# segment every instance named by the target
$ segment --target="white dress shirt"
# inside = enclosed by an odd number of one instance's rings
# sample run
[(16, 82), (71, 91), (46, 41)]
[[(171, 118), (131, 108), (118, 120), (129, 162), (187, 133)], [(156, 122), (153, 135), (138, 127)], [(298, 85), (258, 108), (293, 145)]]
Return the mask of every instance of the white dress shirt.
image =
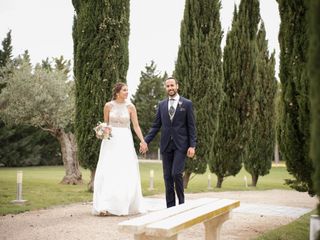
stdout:
[(176, 111), (180, 97), (179, 94), (177, 94), (173, 97), (169, 97), (168, 104), (168, 112), (169, 110), (171, 105), (171, 101), (173, 100), (169, 100), (173, 98), (174, 99), (173, 103), (173, 107), (174, 107)]

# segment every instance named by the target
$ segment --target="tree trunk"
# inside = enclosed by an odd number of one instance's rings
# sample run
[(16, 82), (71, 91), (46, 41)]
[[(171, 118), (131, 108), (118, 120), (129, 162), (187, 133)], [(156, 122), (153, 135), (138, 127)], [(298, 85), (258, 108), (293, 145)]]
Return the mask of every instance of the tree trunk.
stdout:
[(183, 179), (184, 190), (185, 189), (187, 189), (191, 174), (191, 172), (184, 172)]
[(276, 164), (279, 164), (280, 161), (279, 156), (279, 147), (277, 142), (275, 145), (275, 147), (274, 152), (275, 150), (274, 155), (274, 160)]
[(90, 169), (91, 176), (90, 177), (90, 182), (88, 184), (88, 191), (93, 192), (94, 181), (95, 177), (96, 169), (92, 170)]
[(217, 188), (221, 188), (222, 187), (222, 183), (224, 179), (222, 176), (217, 176), (217, 182), (216, 186)]
[(63, 184), (72, 184), (74, 185), (83, 183), (82, 176), (82, 175), (79, 168), (79, 162), (77, 156), (77, 147), (73, 133), (69, 132), (70, 133), (66, 133), (63, 129), (59, 129), (55, 134), (60, 144), (61, 148), (62, 158), (65, 169), (65, 175), (61, 182)]
[(251, 175), (252, 177), (252, 185), (250, 186), (256, 187), (258, 181), (259, 175)]

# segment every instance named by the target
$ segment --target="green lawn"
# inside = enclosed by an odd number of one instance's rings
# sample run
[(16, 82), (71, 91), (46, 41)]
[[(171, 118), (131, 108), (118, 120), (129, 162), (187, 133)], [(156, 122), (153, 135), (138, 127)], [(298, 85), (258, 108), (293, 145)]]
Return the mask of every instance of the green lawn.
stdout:
[[(64, 168), (61, 166), (53, 167), (37, 167), (15, 168), (0, 168), (0, 215), (11, 213), (15, 213), (42, 208), (47, 208), (51, 206), (71, 203), (76, 202), (91, 201), (93, 194), (87, 191), (87, 185), (90, 175), (89, 171), (82, 169), (83, 177), (85, 184), (81, 185), (66, 185), (58, 184), (64, 175)], [(246, 188), (244, 182), (244, 176), (247, 176), (249, 184), (251, 179), (249, 174), (243, 170), (235, 177), (228, 177), (223, 184), (221, 189), (214, 188), (210, 191), (256, 190), (279, 189), (289, 189), (289, 187), (283, 184), (285, 179), (290, 177), (285, 167), (274, 167), (269, 175), (259, 178), (258, 187), (254, 188), (250, 187)], [(140, 167), (143, 195), (146, 196), (165, 192), (162, 175), (162, 165), (158, 163), (140, 163)], [(208, 184), (207, 178), (207, 174), (192, 176), (188, 188), (185, 192), (202, 192), (209, 191), (207, 188)], [(19, 206), (9, 203), (16, 198), (16, 171), (22, 170), (24, 175), (23, 178), (23, 199), (28, 200), (26, 204)], [(148, 190), (149, 186), (149, 173), (151, 169), (154, 170), (154, 191)], [(216, 177), (212, 173), (212, 186), (214, 187), (216, 183)]]
[[(65, 204), (74, 202), (89, 201), (91, 198), (91, 193), (88, 192), (85, 185), (65, 185), (59, 184), (64, 175), (64, 168), (59, 166), (60, 167), (38, 167), (16, 168), (0, 168), (0, 215), (11, 213), (17, 213), (40, 208), (46, 208), (54, 205)], [(16, 199), (16, 170), (23, 170), (23, 199), (29, 200), (24, 205), (18, 206), (10, 203), (10, 201)], [(89, 179), (89, 171), (81, 171), (85, 179)]]

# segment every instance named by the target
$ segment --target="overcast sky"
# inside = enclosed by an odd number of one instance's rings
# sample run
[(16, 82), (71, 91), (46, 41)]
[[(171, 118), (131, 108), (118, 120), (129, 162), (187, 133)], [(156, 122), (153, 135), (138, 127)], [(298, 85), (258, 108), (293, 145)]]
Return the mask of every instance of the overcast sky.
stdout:
[[(14, 58), (28, 49), (33, 64), (39, 62), (43, 59), (55, 57), (62, 55), (67, 59), (73, 59), (73, 50), (72, 29), (74, 10), (71, 1), (61, 0), (0, 0), (0, 38), (1, 42), (11, 28), (12, 32), (12, 38), (13, 52)], [(174, 64), (177, 57), (178, 48), (180, 41), (180, 26), (183, 14), (185, 0), (131, 0), (130, 19), (129, 60), (129, 68), (127, 78), (130, 94), (134, 93), (139, 83), (140, 73), (151, 60), (155, 61), (158, 70), (163, 74), (166, 70), (170, 76), (174, 68)], [(277, 57), (279, 53), (278, 35), (280, 20), (276, 0), (260, 0), (261, 17), (265, 23), (270, 51), (276, 50)], [(222, 0), (222, 8), (220, 14), (221, 22), (225, 35), (231, 23), (235, 3), (238, 4), (241, 0)], [(277, 60), (276, 72), (278, 72), (279, 61)], [(224, 37), (222, 45), (226, 42)]]

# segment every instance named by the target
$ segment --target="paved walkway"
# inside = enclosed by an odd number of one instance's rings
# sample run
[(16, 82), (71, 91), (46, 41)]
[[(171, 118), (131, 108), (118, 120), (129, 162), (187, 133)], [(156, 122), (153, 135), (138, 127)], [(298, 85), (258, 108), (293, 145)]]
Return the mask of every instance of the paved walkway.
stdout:
[[(240, 207), (234, 209), (233, 212), (241, 213), (254, 214), (266, 216), (275, 216), (284, 217), (297, 218), (311, 211), (313, 209), (309, 208), (293, 207), (282, 206), (270, 204), (258, 204), (244, 203), (240, 203)], [(164, 199), (156, 198), (145, 198), (146, 203), (148, 211), (153, 211), (162, 209), (166, 208), (166, 204)], [(189, 202), (193, 201), (194, 200), (189, 200)]]
[[(133, 235), (128, 233), (117, 231), (118, 224), (123, 221), (137, 216), (136, 215), (126, 216), (97, 217), (91, 214), (92, 207), (91, 203), (77, 203), (64, 206), (60, 206), (34, 211), (27, 212), (15, 215), (11, 214), (4, 216), (0, 216), (0, 240), (56, 240), (60, 239), (77, 240), (86, 240), (90, 239), (99, 240), (126, 240), (133, 239)], [(194, 194), (188, 193), (186, 196), (186, 202), (201, 198), (219, 198), (240, 200), (240, 207), (234, 209), (232, 218), (222, 225), (221, 240), (246, 240), (251, 239), (265, 232), (291, 222), (300, 216), (314, 209), (318, 203), (318, 199), (314, 197), (312, 198), (306, 193), (284, 190), (267, 190), (265, 191), (244, 191), (222, 192), (207, 192)], [(180, 233), (178, 240), (183, 240), (181, 239), (204, 240), (204, 224), (198, 224)], [(153, 211), (160, 209), (165, 208), (164, 194), (145, 198), (148, 210)]]
[(289, 207), (283, 206), (264, 204), (241, 204), (241, 206), (240, 207), (235, 209), (234, 212), (256, 214), (268, 216), (277, 216), (284, 217), (284, 216), (288, 217), (297, 218), (311, 211), (313, 209), (307, 208)]

